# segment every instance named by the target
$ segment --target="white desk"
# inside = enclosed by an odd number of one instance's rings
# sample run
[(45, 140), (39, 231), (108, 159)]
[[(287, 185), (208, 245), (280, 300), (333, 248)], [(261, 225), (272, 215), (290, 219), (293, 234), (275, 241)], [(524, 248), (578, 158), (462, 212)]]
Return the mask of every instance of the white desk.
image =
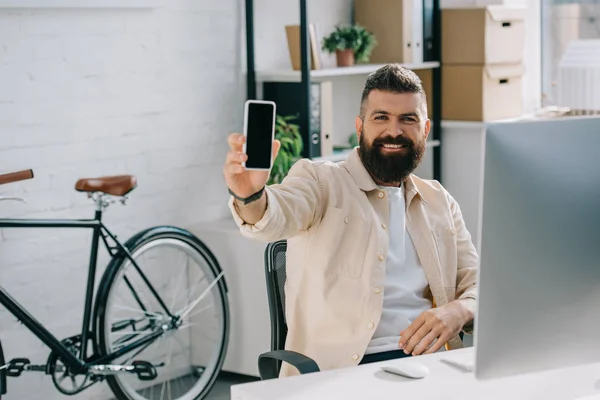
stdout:
[[(439, 360), (451, 354), (442, 352), (436, 354), (421, 356), (414, 359), (429, 368), (430, 373), (425, 379), (413, 380), (380, 371), (380, 365), (414, 361), (410, 359), (402, 359), (292, 377), (255, 382), (231, 386), (231, 400), (296, 400), (303, 399), (318, 400), (322, 399), (367, 400), (371, 399), (426, 400), (449, 400), (453, 399), (468, 400), (577, 400), (600, 399), (600, 363), (482, 382), (475, 379), (473, 373), (463, 372)], [(472, 352), (472, 347), (451, 352), (456, 354)], [(557, 345), (556, 356), (560, 357), (560, 351), (568, 351), (568, 347), (561, 349)]]

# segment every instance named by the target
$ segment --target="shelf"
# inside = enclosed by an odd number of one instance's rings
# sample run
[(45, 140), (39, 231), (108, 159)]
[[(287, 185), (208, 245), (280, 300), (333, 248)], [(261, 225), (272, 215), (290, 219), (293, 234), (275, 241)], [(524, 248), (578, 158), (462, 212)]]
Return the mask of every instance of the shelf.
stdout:
[[(347, 67), (340, 67), (315, 70), (310, 70), (310, 78), (316, 80), (321, 80), (338, 77), (355, 75), (368, 74), (375, 71), (386, 64), (366, 64), (364, 65), (358, 65)], [(276, 70), (256, 71), (256, 80), (259, 82), (301, 82), (301, 70)], [(440, 66), (439, 62), (426, 62), (414, 64), (401, 64), (412, 70), (419, 70), (437, 68)]]
[[(337, 162), (346, 160), (351, 151), (355, 149), (345, 149), (340, 151), (335, 151), (332, 155), (317, 157), (313, 158), (313, 161), (328, 161)], [(431, 148), (440, 146), (440, 140), (428, 140), (426, 147)]]
[(526, 114), (519, 117), (487, 121), (469, 121), (447, 120), (442, 120), (441, 122), (442, 128), (454, 129), (459, 128), (483, 128), (488, 126), (492, 124), (518, 122), (528, 120), (534, 118), (534, 115)]

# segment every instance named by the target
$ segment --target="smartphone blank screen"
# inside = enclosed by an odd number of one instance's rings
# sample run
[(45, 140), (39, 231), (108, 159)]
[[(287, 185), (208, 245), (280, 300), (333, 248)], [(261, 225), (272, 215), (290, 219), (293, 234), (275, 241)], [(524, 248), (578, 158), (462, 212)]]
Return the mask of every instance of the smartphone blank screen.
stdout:
[(248, 157), (246, 163), (246, 168), (262, 168), (267, 169), (271, 167), (272, 139), (274, 119), (274, 108), (272, 104), (248, 103), (247, 122), (246, 153)]

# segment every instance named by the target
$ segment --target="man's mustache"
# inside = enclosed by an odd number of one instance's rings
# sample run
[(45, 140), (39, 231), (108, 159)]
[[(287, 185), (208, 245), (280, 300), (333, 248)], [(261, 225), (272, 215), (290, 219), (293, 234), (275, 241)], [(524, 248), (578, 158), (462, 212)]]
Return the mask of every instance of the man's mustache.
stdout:
[(373, 145), (382, 145), (386, 144), (397, 145), (404, 145), (408, 147), (414, 147), (414, 142), (410, 139), (403, 136), (397, 136), (395, 137), (389, 136), (385, 137), (378, 138), (374, 140)]

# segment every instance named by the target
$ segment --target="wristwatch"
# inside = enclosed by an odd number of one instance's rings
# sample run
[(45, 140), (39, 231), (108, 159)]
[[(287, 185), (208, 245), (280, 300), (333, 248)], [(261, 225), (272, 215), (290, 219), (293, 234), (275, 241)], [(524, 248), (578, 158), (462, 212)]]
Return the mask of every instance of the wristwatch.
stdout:
[(265, 189), (265, 187), (262, 188), (262, 189), (248, 197), (244, 198), (237, 195), (228, 188), (228, 191), (230, 195), (231, 195), (237, 200), (241, 202), (246, 205), (260, 199)]

